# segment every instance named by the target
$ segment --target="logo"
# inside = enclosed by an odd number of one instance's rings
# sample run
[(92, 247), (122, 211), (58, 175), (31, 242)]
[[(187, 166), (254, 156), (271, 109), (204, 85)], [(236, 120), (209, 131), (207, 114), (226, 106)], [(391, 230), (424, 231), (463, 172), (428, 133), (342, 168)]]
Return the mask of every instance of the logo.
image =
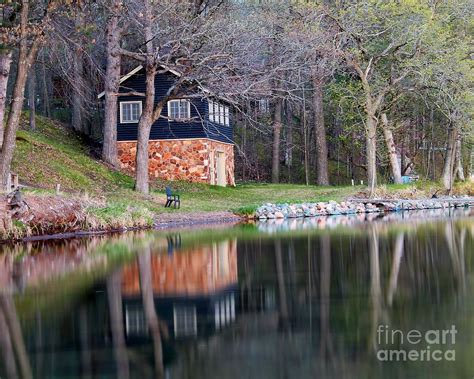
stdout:
[(377, 342), (378, 346), (377, 357), (379, 361), (389, 362), (408, 361), (455, 361), (455, 347), (457, 330), (454, 324), (448, 329), (422, 331), (417, 329), (413, 329), (406, 332), (396, 329), (390, 329), (388, 325), (379, 325), (377, 329)]

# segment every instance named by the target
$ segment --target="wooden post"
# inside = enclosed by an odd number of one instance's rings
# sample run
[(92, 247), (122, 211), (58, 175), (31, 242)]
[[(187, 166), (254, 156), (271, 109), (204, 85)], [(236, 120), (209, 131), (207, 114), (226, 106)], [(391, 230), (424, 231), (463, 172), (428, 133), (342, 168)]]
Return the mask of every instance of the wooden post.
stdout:
[(60, 184), (59, 182), (56, 186), (56, 195), (59, 195), (60, 193)]
[(8, 174), (7, 177), (6, 191), (7, 193), (11, 191), (11, 174)]
[(11, 176), (12, 174), (13, 184), (13, 188), (14, 190), (18, 188), (19, 188), (19, 175), (17, 174), (13, 174), (12, 172)]

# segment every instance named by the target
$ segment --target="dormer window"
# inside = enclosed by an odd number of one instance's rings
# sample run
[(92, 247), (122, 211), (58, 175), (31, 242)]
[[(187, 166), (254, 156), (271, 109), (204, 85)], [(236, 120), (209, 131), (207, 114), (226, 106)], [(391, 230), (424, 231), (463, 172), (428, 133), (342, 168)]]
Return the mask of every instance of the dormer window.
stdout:
[(127, 101), (125, 102), (120, 102), (120, 123), (138, 123), (142, 112), (142, 101)]
[(171, 120), (187, 120), (191, 118), (190, 113), (190, 101), (187, 99), (177, 99), (168, 101), (168, 118)]
[(208, 102), (209, 110), (208, 108), (209, 120), (212, 122), (227, 126), (231, 125), (230, 124), (230, 111), (229, 107), (214, 101), (209, 100)]

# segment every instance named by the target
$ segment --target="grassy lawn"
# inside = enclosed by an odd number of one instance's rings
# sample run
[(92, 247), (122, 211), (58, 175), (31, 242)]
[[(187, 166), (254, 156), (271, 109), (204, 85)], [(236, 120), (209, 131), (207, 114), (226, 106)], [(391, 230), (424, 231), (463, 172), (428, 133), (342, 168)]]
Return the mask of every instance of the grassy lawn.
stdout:
[(257, 184), (243, 184), (233, 187), (203, 186), (197, 190), (190, 191), (182, 190), (182, 206), (181, 211), (216, 211), (253, 209), (266, 202), (281, 203), (290, 203), (316, 201), (339, 200), (355, 192), (355, 187), (322, 187), (288, 184), (270, 184), (261, 183)]

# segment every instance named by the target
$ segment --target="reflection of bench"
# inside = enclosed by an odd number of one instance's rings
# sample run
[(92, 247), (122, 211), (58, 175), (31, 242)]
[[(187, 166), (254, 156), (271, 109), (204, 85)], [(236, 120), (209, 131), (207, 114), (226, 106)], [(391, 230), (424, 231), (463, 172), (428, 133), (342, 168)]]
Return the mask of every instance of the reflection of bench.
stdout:
[(165, 206), (166, 207), (171, 207), (172, 204), (174, 204), (174, 208), (180, 208), (180, 195), (176, 194), (173, 194), (171, 189), (170, 187), (166, 187), (166, 191), (167, 199)]
[(419, 176), (417, 175), (405, 175), (403, 176), (402, 177), (402, 183), (404, 184), (408, 184), (413, 183), (419, 180)]

